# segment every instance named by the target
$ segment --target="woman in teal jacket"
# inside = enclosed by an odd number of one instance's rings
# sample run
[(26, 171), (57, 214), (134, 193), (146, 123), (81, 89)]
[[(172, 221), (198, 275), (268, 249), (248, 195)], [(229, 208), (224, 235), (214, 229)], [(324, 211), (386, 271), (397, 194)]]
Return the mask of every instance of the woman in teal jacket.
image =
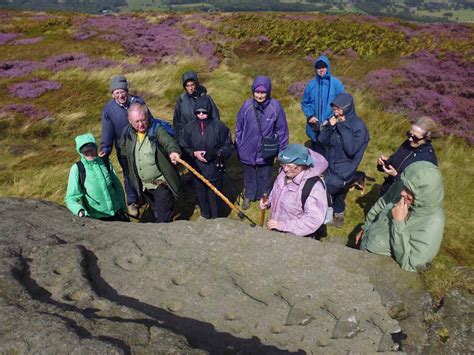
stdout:
[(421, 161), (410, 164), (401, 175), (401, 180), (395, 183), (377, 202), (368, 213), (361, 234), (361, 250), (366, 250), (376, 254), (392, 256), (404, 270), (416, 271), (416, 267), (431, 261), (438, 253), (443, 236), (445, 218), (443, 206), (444, 192), (442, 177), (438, 167), (428, 161)]
[(125, 213), (126, 207), (123, 189), (121, 184), (109, 161), (109, 168), (97, 154), (97, 147), (95, 138), (90, 132), (76, 137), (76, 149), (78, 153), (85, 172), (85, 178), (82, 186), (78, 162), (71, 166), (69, 177), (65, 201), (68, 208), (73, 214), (83, 218), (85, 216), (108, 221), (130, 221)]

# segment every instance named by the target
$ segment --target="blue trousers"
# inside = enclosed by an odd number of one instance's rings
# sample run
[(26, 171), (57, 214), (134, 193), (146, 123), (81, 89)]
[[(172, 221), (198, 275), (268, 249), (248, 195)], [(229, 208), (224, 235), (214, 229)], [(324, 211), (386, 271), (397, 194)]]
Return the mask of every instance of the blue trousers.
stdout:
[(267, 194), (271, 191), (272, 183), (272, 174), (273, 161), (263, 165), (255, 165), (257, 166), (243, 164), (245, 197), (252, 201), (260, 200), (265, 192)]
[(326, 184), (327, 192), (331, 195), (334, 213), (341, 213), (345, 211), (345, 200), (347, 192), (346, 187), (343, 180), (338, 177), (329, 173), (324, 175), (325, 183)]

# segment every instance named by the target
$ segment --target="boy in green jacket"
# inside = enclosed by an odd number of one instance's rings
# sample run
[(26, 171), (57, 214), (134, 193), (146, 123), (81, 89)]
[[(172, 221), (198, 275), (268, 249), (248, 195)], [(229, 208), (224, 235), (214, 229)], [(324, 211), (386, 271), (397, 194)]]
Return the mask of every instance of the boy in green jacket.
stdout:
[[(90, 132), (76, 137), (76, 149), (80, 156), (80, 161), (71, 166), (65, 200), (68, 209), (75, 215), (81, 217), (89, 217), (99, 219), (106, 221), (130, 221), (125, 212), (127, 210), (122, 186), (113, 169), (110, 162), (106, 162), (98, 157), (96, 141), (94, 137)], [(84, 169), (81, 178), (81, 162)]]
[(438, 253), (443, 236), (445, 218), (443, 206), (444, 192), (442, 177), (438, 167), (428, 161), (418, 161), (407, 167), (401, 176), (401, 180), (394, 184), (376, 203), (367, 214), (365, 222), (357, 239), (361, 239), (360, 249), (369, 251), (376, 254), (391, 256), (398, 262), (402, 269), (415, 272), (417, 266), (421, 266), (431, 261)]

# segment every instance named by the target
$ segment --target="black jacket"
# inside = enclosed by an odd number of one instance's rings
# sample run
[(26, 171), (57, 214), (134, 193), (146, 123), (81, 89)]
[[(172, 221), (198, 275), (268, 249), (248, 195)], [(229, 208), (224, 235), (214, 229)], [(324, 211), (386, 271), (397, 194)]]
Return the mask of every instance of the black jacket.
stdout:
[[(222, 122), (212, 118), (213, 107), (209, 97), (205, 96), (198, 99), (194, 109), (201, 108), (205, 108), (208, 112), (209, 116), (206, 120), (201, 120), (194, 116), (193, 120), (187, 123), (182, 131), (179, 139), (179, 143), (182, 149), (192, 157), (192, 165), (205, 177), (211, 181), (219, 179), (223, 176), (224, 171), (216, 166), (220, 156), (221, 160), (228, 160), (232, 154), (234, 149), (229, 128)], [(196, 151), (206, 151), (205, 159), (209, 162), (205, 163), (200, 161), (192, 154)]]
[(196, 101), (199, 97), (206, 96), (209, 98), (213, 110), (212, 119), (215, 120), (220, 120), (219, 111), (216, 105), (210, 96), (208, 95), (205, 87), (199, 84), (197, 74), (191, 71), (184, 74), (182, 79), (183, 83), (183, 87), (188, 81), (194, 81), (196, 84), (196, 90), (191, 96), (186, 92), (182, 93), (177, 99), (177, 100), (173, 117), (173, 129), (175, 133), (175, 138), (179, 143), (179, 138), (182, 131), (186, 124), (193, 120), (194, 116), (194, 106)]
[[(394, 183), (400, 180), (401, 173), (411, 164), (418, 161), (428, 161), (438, 166), (437, 158), (430, 140), (424, 144), (416, 148), (411, 148), (409, 140), (405, 140), (394, 154), (389, 157), (388, 162), (391, 165), (397, 170), (397, 176), (387, 176), (380, 188), (380, 194), (383, 195), (390, 187)], [(378, 164), (377, 169), (383, 172), (382, 166)]]

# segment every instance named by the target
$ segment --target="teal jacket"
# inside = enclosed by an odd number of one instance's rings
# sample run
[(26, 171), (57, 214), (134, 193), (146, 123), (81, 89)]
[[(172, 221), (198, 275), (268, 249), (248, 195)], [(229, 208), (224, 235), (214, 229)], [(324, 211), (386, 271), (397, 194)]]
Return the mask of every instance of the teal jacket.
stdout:
[(93, 161), (89, 161), (81, 154), (79, 150), (84, 144), (91, 143), (96, 144), (96, 140), (90, 132), (76, 137), (76, 149), (84, 166), (86, 173), (85, 185), (86, 194), (82, 189), (79, 182), (79, 170), (76, 164), (72, 165), (70, 170), (65, 201), (68, 209), (76, 216), (82, 208), (85, 212), (85, 215), (94, 218), (100, 218), (114, 216), (116, 212), (120, 210), (127, 211), (126, 207), (123, 189), (121, 184), (111, 164), (110, 169), (110, 174), (101, 158), (96, 157)]
[[(169, 154), (173, 152), (181, 153), (180, 147), (174, 139), (167, 132), (162, 126), (158, 126), (155, 130), (151, 129), (151, 125), (158, 124), (156, 120), (150, 120), (148, 129), (146, 133), (147, 137), (151, 140), (156, 164), (163, 176), (175, 198), (177, 198), (180, 185), (180, 179), (179, 174), (176, 168), (170, 161)], [(120, 143), (120, 148), (121, 154), (126, 162), (125, 171), (130, 181), (131, 186), (139, 193), (143, 193), (143, 186), (137, 171), (135, 156), (135, 148), (138, 140), (136, 130), (130, 126), (122, 132)], [(150, 137), (150, 132), (156, 131), (156, 137)]]
[[(363, 229), (365, 230), (360, 249), (383, 255), (392, 256), (404, 270), (415, 271), (417, 266), (425, 264), (433, 259), (438, 253), (443, 236), (445, 218), (443, 206), (444, 192), (442, 177), (438, 167), (428, 161), (420, 161), (412, 164), (402, 173), (401, 180), (395, 183), (376, 203), (367, 214)], [(414, 195), (414, 204), (409, 209), (409, 214), (407, 220), (401, 222), (393, 220), (391, 210), (400, 199), (400, 194), (405, 185)]]

